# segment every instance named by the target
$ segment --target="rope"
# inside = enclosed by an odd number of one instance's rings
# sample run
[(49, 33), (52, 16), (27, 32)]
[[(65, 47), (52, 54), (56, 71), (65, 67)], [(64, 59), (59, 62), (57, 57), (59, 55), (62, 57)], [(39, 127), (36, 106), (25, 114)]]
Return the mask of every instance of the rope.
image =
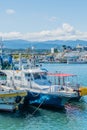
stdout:
[(32, 114), (32, 116), (36, 113), (41, 106), (46, 100), (46, 99), (42, 101)]

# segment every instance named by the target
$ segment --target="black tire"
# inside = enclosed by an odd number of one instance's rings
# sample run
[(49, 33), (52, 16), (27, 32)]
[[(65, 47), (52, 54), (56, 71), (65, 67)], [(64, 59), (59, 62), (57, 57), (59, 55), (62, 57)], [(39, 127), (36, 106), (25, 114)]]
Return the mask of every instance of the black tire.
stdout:
[(18, 103), (21, 101), (22, 97), (18, 96), (17, 95), (15, 102)]

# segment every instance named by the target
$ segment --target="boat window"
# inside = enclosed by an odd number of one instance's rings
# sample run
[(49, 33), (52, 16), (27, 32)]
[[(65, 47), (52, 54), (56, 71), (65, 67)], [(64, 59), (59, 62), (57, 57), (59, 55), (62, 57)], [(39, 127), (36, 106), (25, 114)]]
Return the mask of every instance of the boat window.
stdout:
[(37, 79), (41, 79), (41, 77), (39, 73), (35, 73), (33, 74), (35, 81)]
[(10, 77), (10, 80), (12, 80), (12, 77)]
[(21, 80), (21, 77), (19, 76), (15, 76), (16, 81), (17, 80)]
[(27, 80), (30, 81), (30, 79)]
[(45, 75), (43, 74), (41, 75), (42, 79), (47, 79)]
[(22, 67), (25, 69), (29, 69), (29, 65), (26, 65)]
[(17, 79), (17, 76), (15, 76), (15, 79)]
[(27, 77), (30, 77), (30, 73), (25, 73), (26, 78)]
[(21, 78), (22, 77), (18, 76), (18, 80), (21, 80)]

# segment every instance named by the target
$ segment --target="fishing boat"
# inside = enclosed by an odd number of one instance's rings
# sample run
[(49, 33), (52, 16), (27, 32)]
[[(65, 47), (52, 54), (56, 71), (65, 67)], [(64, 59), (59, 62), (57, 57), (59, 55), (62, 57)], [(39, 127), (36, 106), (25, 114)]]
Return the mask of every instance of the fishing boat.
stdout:
[(27, 92), (25, 91), (20, 90), (22, 91), (19, 90), (15, 90), (6, 86), (2, 85), (0, 85), (0, 110), (7, 111), (11, 111), (18, 110), (21, 103), (23, 106), (24, 100), (24, 98), (27, 94)]
[(22, 68), (23, 69), (17, 70), (1, 70), (2, 74), (3, 72), (5, 76), (6, 74), (6, 83), (10, 88), (10, 86), (12, 87), (13, 82), (15, 86), (18, 86), (18, 88), (16, 89), (25, 90), (28, 92), (29, 102), (30, 104), (35, 105), (40, 105), (40, 104), (44, 106), (45, 107), (51, 107), (60, 108), (64, 108), (65, 104), (72, 98), (77, 98), (79, 94), (76, 90), (75, 92), (74, 89), (69, 86), (62, 86), (57, 84), (53, 84), (52, 85), (51, 80), (47, 79), (49, 78), (46, 76), (50, 74), (47, 74), (47, 72), (39, 67), (31, 66), (29, 67), (28, 63), (27, 65), (23, 65)]
[(17, 110), (20, 106), (20, 105), (22, 106), (23, 105), (25, 101), (25, 97), (27, 96), (27, 92), (24, 90), (19, 90), (15, 87), (13, 82), (11, 78), (10, 81), (12, 81), (12, 83), (11, 85), (9, 81), (10, 87), (8, 86), (6, 78), (6, 74), (2, 72), (2, 70), (5, 71), (3, 70), (9, 69), (11, 72), (12, 66), (12, 55), (8, 55), (3, 53), (3, 44), (1, 40), (0, 42), (0, 71), (1, 69), (0, 74), (0, 110), (7, 111), (12, 111)]
[(82, 94), (82, 91), (84, 91), (80, 89), (82, 89), (79, 83), (78, 84), (78, 79), (77, 75), (73, 74), (64, 73), (58, 72), (60, 73), (56, 72), (54, 73), (47, 73), (47, 75), (52, 84), (57, 85), (58, 85), (59, 89), (61, 86), (62, 89), (66, 88), (66, 90), (68, 86), (72, 91), (75, 91), (79, 94), (75, 97), (71, 97), (70, 100), (79, 100), (81, 98)]

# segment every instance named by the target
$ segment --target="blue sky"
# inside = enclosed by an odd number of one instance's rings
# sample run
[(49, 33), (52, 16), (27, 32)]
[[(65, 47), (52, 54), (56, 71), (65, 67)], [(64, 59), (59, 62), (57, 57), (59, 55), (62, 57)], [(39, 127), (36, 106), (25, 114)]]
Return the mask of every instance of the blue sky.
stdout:
[(36, 41), (51, 40), (55, 40), (60, 39), (58, 40), (82, 39), (86, 40), (87, 38), (87, 19), (86, 15), (87, 9), (87, 0), (13, 0), (0, 0), (0, 36), (4, 37), (2, 38), (4, 39), (21, 38), (27, 40)]

